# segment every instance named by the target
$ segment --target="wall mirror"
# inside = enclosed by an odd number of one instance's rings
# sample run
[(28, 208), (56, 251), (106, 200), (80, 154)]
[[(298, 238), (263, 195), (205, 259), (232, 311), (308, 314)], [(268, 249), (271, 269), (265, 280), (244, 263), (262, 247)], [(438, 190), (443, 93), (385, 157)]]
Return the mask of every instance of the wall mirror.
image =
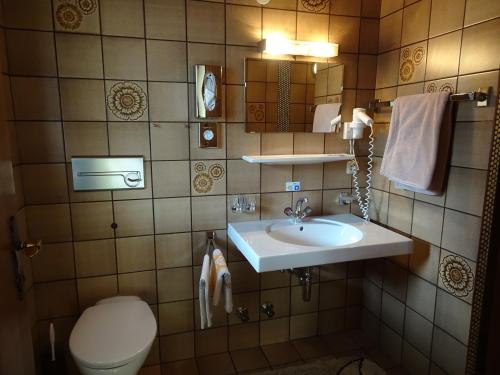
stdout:
[[(340, 114), (340, 106), (342, 102), (343, 81), (344, 65), (336, 63), (315, 62), (280, 60), (270, 60), (247, 58), (245, 62), (245, 92), (246, 132), (312, 132), (314, 124), (314, 132), (328, 132), (332, 131), (321, 126), (318, 117), (334, 118), (333, 113)], [(317, 111), (318, 106), (324, 104), (333, 104), (327, 107), (322, 106), (321, 111)], [(316, 123), (314, 123), (315, 113), (317, 117)], [(330, 123), (324, 119), (323, 124)]]

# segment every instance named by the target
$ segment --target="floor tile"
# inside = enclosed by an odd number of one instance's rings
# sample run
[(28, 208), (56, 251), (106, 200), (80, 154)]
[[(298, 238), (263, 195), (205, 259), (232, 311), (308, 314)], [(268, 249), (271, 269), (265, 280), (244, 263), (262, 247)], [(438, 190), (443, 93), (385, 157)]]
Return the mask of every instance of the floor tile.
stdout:
[(231, 352), (232, 359), (237, 371), (241, 372), (260, 369), (269, 369), (269, 364), (262, 350), (258, 347), (259, 348), (254, 348), (235, 351)]
[(285, 342), (287, 343), (281, 343), (263, 346), (262, 349), (272, 367), (275, 367), (284, 365), (299, 361), (301, 361), (300, 357), (294, 347), (291, 343)]

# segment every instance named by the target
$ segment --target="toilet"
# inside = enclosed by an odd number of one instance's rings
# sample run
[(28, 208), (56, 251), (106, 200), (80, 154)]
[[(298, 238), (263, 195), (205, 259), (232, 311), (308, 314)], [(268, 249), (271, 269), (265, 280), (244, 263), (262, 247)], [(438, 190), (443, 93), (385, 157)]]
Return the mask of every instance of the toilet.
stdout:
[(148, 304), (136, 296), (118, 296), (98, 301), (95, 306), (87, 308), (78, 320), (71, 333), (69, 344), (71, 353), (82, 375), (136, 375), (147, 357), (156, 336), (157, 326), (155, 318)]

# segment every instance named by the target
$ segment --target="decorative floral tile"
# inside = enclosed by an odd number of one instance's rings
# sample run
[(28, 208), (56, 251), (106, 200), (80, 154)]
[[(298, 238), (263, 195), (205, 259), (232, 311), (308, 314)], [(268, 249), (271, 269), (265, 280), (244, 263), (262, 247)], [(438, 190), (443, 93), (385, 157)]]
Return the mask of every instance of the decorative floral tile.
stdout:
[(328, 7), (330, 3), (330, 0), (301, 0), (300, 2), (303, 8), (308, 11), (317, 13), (325, 11), (325, 9), (328, 10)]
[(452, 93), (456, 92), (456, 79), (454, 78), (452, 79), (445, 79), (430, 81), (426, 82), (425, 85), (424, 91), (428, 93), (440, 92), (445, 91)]
[(106, 104), (109, 116), (111, 120), (136, 121), (147, 120), (148, 99), (146, 93), (146, 89), (139, 83), (128, 81), (106, 81)]
[(266, 104), (264, 103), (248, 103), (247, 106), (247, 122), (251, 122), (260, 123), (265, 122), (265, 118)]
[(206, 160), (204, 161), (195, 161), (191, 162), (192, 175), (192, 182), (191, 187), (192, 195), (209, 195), (226, 194), (226, 183), (225, 178), (226, 170), (225, 166), (226, 162), (221, 160), (212, 161)]
[(414, 82), (423, 81), (425, 73), (427, 47), (427, 43), (423, 42), (402, 48), (400, 56), (399, 81), (400, 84), (412, 83)]
[(89, 17), (95, 15), (98, 9), (98, 5), (97, 0), (57, 0), (54, 5), (55, 19), (58, 27), (63, 30), (68, 31), (83, 31), (80, 29), (85, 28), (85, 24), (89, 22)]
[(439, 286), (455, 296), (465, 300), (471, 303), (473, 294), (475, 274), (474, 276), (476, 264), (458, 255), (449, 252), (443, 249), (441, 253), (441, 258), (439, 266), (438, 282)]

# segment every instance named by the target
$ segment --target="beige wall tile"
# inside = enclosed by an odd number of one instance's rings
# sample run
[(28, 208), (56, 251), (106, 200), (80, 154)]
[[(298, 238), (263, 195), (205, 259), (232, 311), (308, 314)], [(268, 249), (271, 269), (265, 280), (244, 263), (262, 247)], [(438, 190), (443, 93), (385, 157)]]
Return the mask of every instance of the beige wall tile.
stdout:
[(325, 14), (326, 15), (311, 13), (305, 13), (299, 12), (297, 15), (297, 36), (298, 40), (306, 40), (318, 42), (328, 42), (329, 34), (329, 16)]
[[(462, 213), (452, 210), (446, 209), (444, 217), (443, 232), (442, 242), (441, 246), (446, 249), (464, 256), (472, 260), (477, 260), (479, 237), (480, 233), (481, 219), (478, 217)], [(463, 229), (467, 227), (467, 231)]]
[(287, 207), (291, 205), (292, 195), (291, 193), (275, 193), (271, 194), (261, 194), (261, 218), (262, 220), (274, 218), (283, 218), (283, 210)]
[(379, 48), (379, 52), (382, 52), (397, 48), (400, 46), (401, 40), (402, 27), (403, 11), (399, 11), (381, 19), (380, 22), (379, 37), (378, 44)]
[(116, 260), (115, 245), (114, 240), (110, 239), (108, 240), (86, 241), (74, 243), (76, 273), (77, 277), (82, 277), (106, 275), (117, 273)]
[(57, 71), (53, 33), (17, 30), (8, 30), (5, 34), (7, 44), (10, 68), (10, 73), (24, 75), (49, 76), (55, 76)]
[[(52, 25), (51, 2), (48, 0), (43, 1), (33, 0), (20, 0), (22, 1), (10, 2), (6, 2), (3, 12), (3, 18), (6, 22), (6, 26), (22, 28), (30, 28), (38, 30), (52, 30)], [(26, 9), (30, 9), (30, 13), (26, 13)]]
[(60, 162), (64, 161), (64, 146), (60, 122), (17, 122), (16, 127), (17, 139), (21, 161), (31, 163), (42, 162)]
[(426, 39), (428, 36), (431, 2), (430, 0), (421, 0), (405, 8), (403, 12), (403, 23), (401, 41), (401, 45), (407, 45)]
[(152, 160), (185, 160), (189, 158), (189, 128), (187, 124), (179, 123), (163, 123), (153, 122), (150, 127)]
[(254, 46), (261, 38), (261, 22), (262, 13), (261, 9), (229, 5), (226, 8), (226, 30), (227, 44), (246, 45)]
[(462, 31), (457, 31), (452, 33), (448, 34), (429, 40), (428, 47), (427, 66), (425, 79), (427, 80), (452, 76), (458, 74), (458, 68), (460, 49), (461, 37)]
[[(220, 327), (196, 332), (195, 341), (196, 356), (203, 356), (211, 354), (219, 353), (223, 353), (227, 351), (227, 340), (220, 340), (220, 337), (227, 337), (227, 327)], [(204, 368), (211, 368), (212, 366), (212, 371), (216, 370), (216, 366), (220, 366), (220, 358), (215, 364), (209, 363), (205, 364)], [(231, 368), (232, 368), (231, 360), (228, 358), (228, 362)], [(206, 359), (211, 358), (209, 357), (205, 357)], [(201, 362), (200, 365), (204, 365)], [(229, 371), (225, 373), (231, 373)]]
[(186, 43), (182, 42), (177, 42), (154, 40), (146, 40), (147, 56), (148, 79), (156, 81), (186, 81), (187, 74), (186, 65)]
[(71, 222), (70, 218), (69, 205), (65, 204), (57, 204), (55, 205), (31, 206), (26, 206), (26, 220), (28, 229), (28, 233), (31, 238), (40, 239), (44, 242), (63, 242), (72, 240)]
[(263, 9), (263, 38), (267, 38), (277, 36), (294, 39), (296, 32), (296, 16), (295, 12), (272, 9)]
[(78, 309), (77, 307), (76, 288), (74, 280), (69, 280), (67, 281), (61, 281), (46, 283), (36, 284), (35, 289), (35, 293), (37, 312), (39, 318), (42, 319), (72, 315), (76, 314)]
[(405, 339), (409, 342), (424, 354), (429, 356), (430, 352), (432, 339), (432, 330), (433, 328), (432, 323), (425, 319), (420, 315), (414, 311), (406, 307), (405, 328)]
[(45, 244), (43, 250), (37, 254), (37, 256), (32, 259), (33, 278), (35, 282), (43, 282), (74, 278), (75, 274), (74, 267), (74, 263), (73, 244), (68, 242), (64, 243), (52, 244)]
[(439, 247), (427, 243), (423, 241), (414, 240), (414, 252), (410, 257), (409, 268), (412, 272), (430, 282), (435, 283), (437, 278), (440, 251)]
[(228, 192), (229, 194), (248, 193), (256, 193), (260, 192), (260, 186), (261, 182), (260, 175), (260, 166), (248, 163), (244, 161), (236, 160), (227, 160), (227, 180)]
[(119, 273), (151, 270), (155, 268), (155, 253), (154, 236), (142, 236), (140, 237), (136, 237), (118, 238), (116, 241), (116, 251), (118, 271)]
[(438, 0), (432, 2), (431, 16), (429, 34), (430, 37), (456, 30), (462, 27), (464, 15), (465, 0)]
[(455, 127), (452, 151), (451, 164), (457, 166), (486, 169), (488, 165), (489, 153), (489, 147), (491, 140), (492, 125), (491, 122), (456, 122)]
[(193, 299), (192, 267), (182, 267), (180, 268), (163, 269), (157, 271), (158, 283), (158, 302), (168, 302), (180, 300)]
[(407, 305), (430, 321), (434, 320), (435, 299), (437, 287), (417, 277), (410, 274), (408, 280), (408, 286)]
[(390, 13), (402, 8), (404, 4), (404, 0), (382, 0), (381, 3), (381, 8), (380, 13), (381, 17), (383, 17)]
[(186, 121), (188, 117), (187, 110), (187, 85), (184, 83), (167, 83), (149, 82), (149, 97), (150, 115), (152, 121), (174, 121), (179, 122)]
[(111, 276), (107, 276), (88, 278), (77, 279), (78, 291), (78, 301), (81, 312), (86, 308), (94, 305), (98, 301), (104, 298), (112, 297), (118, 295), (117, 280), (116, 274)]
[(186, 40), (185, 4), (185, 0), (171, 0), (167, 2), (160, 0), (147, 0), (144, 2), (145, 8), (146, 30), (146, 36), (149, 38), (176, 40)]
[[(223, 4), (207, 3), (189, 0), (187, 3), (187, 30), (188, 40), (191, 41), (218, 43), (224, 43), (225, 39), (224, 20), (224, 8)], [(206, 17), (206, 14), (210, 14), (210, 17)]]
[(433, 361), (448, 373), (461, 373), (465, 372), (466, 360), (466, 354), (467, 348), (457, 340), (440, 329), (436, 328), (433, 335), (432, 356)]
[(225, 215), (226, 209), (226, 200), (225, 196), (216, 196), (210, 197), (192, 197), (192, 213), (193, 215), (192, 220), (193, 230), (200, 230), (221, 229), (226, 227), (226, 219)]
[(26, 204), (59, 203), (63, 203), (68, 201), (68, 193), (66, 181), (66, 169), (64, 164), (42, 164), (38, 165), (25, 165), (21, 167), (25, 200)]
[(293, 170), (291, 165), (269, 165), (263, 164), (261, 167), (261, 192), (280, 192), (285, 190), (285, 183), (292, 180), (292, 172)]
[(74, 240), (84, 240), (108, 238), (113, 237), (114, 232), (111, 226), (113, 219), (112, 206), (111, 202), (96, 202), (92, 203), (73, 203), (71, 206), (71, 216)]
[(165, 268), (188, 266), (192, 264), (191, 237), (191, 233), (174, 233), (176, 234), (159, 235), (155, 236), (156, 252), (156, 265), (158, 269)]
[(295, 315), (290, 317), (290, 338), (295, 339), (314, 336), (316, 335), (317, 329), (318, 313), (316, 312), (308, 314), (300, 315)]
[(153, 189), (155, 198), (166, 197), (190, 196), (190, 163), (187, 161), (167, 161), (165, 162), (153, 162), (153, 168), (154, 184)]
[[(350, 1), (348, 0), (339, 0), (330, 2), (330, 14), (343, 15), (356, 16), (360, 16), (361, 11), (362, 7), (361, 4), (361, 0)], [(367, 2), (367, 6), (368, 4), (371, 2)]]
[(295, 165), (293, 168), (293, 181), (301, 181), (301, 190), (309, 190), (322, 189), (323, 179), (323, 164), (318, 164), (316, 165)]
[(377, 71), (376, 86), (378, 88), (393, 86), (397, 85), (399, 68), (398, 70), (399, 62), (399, 50), (395, 50), (390, 52), (389, 52), (378, 55), (377, 67)]
[(289, 154), (293, 153), (293, 134), (289, 133), (284, 134), (276, 133), (266, 133), (261, 135), (262, 142), (261, 143), (261, 151), (263, 155)]
[(247, 323), (249, 324), (244, 324), (232, 326), (229, 327), (229, 350), (236, 350), (246, 348), (250, 348), (255, 347), (259, 345), (259, 323)]
[(146, 62), (145, 41), (141, 39), (116, 37), (103, 37), (102, 40), (103, 47), (104, 75), (106, 79), (146, 80)]
[(493, 69), (497, 69), (500, 63), (500, 48), (496, 42), (498, 35), (498, 31), (500, 28), (500, 20), (497, 19), (464, 29), (462, 43), (462, 51), (460, 55), (460, 74), (465, 74)]
[(113, 202), (114, 217), (117, 225), (116, 234), (118, 237), (142, 235), (153, 234), (154, 230), (153, 217), (153, 209), (151, 200), (131, 200), (125, 201)]
[(148, 125), (149, 124), (141, 122), (135, 123), (130, 123), (110, 122), (108, 125), (110, 155), (117, 156), (127, 156), (132, 155), (143, 156), (146, 160), (150, 159), (150, 141)]
[(101, 0), (100, 7), (101, 11), (102, 33), (108, 35), (132, 36), (139, 37), (144, 37), (144, 24), (143, 5), (141, 2), (134, 0)]
[(194, 326), (193, 321), (193, 303), (192, 299), (187, 301), (182, 301), (163, 304), (159, 304), (159, 327), (160, 335), (165, 335), (193, 330)]
[(419, 202), (416, 201), (414, 205), (413, 221), (412, 226), (412, 232), (411, 234), (418, 238), (439, 246), (441, 237), (441, 228), (443, 220), (443, 208), (425, 203)]
[(393, 194), (389, 194), (389, 199), (388, 225), (394, 228), (406, 233), (410, 233), (412, 224), (413, 208), (413, 200), (411, 199)]
[(145, 271), (143, 272), (138, 272), (122, 274), (118, 275), (119, 290), (121, 294), (138, 296), (149, 304), (157, 303), (157, 290), (156, 271)]
[(354, 53), (358, 52), (359, 40), (359, 28), (360, 22), (359, 18), (340, 16), (331, 16), (330, 20), (329, 41), (333, 43), (339, 43), (339, 53)]
[(500, 4), (493, 0), (470, 0), (472, 1), (467, 1), (465, 13), (465, 17), (464, 26), (468, 26), (472, 24), (480, 22), (500, 16)]
[(11, 85), (14, 108), (14, 113), (17, 120), (56, 120), (60, 119), (60, 109), (58, 97), (59, 91), (56, 78), (14, 77), (11, 77)]
[(483, 202), (486, 185), (486, 179), (487, 175), (485, 171), (470, 169), (457, 168), (451, 167), (448, 183), (446, 202), (446, 207), (479, 216), (481, 216), (483, 207)]
[(189, 332), (166, 336), (160, 337), (161, 358), (163, 362), (185, 359), (194, 357), (194, 332)]
[(56, 33), (56, 39), (59, 77), (90, 78), (103, 78), (103, 65), (101, 40), (100, 36), (63, 33)]
[(108, 147), (108, 132), (106, 123), (96, 122), (64, 122), (64, 133), (66, 152), (66, 160), (69, 162), (73, 156), (106, 156), (109, 154)]
[(154, 199), (154, 211), (155, 233), (169, 233), (189, 231), (191, 230), (191, 206), (189, 198), (170, 198), (166, 199)]
[[(261, 322), (260, 327), (260, 345), (266, 345), (285, 342), (289, 340), (289, 330), (290, 320), (287, 316), (287, 318), (283, 318), (270, 320)], [(269, 361), (269, 352), (266, 347), (262, 347)]]
[(436, 300), (436, 310), (435, 319), (436, 325), (445, 330), (461, 341), (462, 343), (467, 344), (469, 336), (469, 325), (472, 309), (471, 305), (455, 297), (438, 288)]
[(361, 16), (366, 17), (373, 17), (378, 18), (380, 17), (381, 7), (381, 0), (362, 0), (362, 3)]
[(63, 119), (67, 121), (102, 121), (106, 120), (104, 93), (104, 86), (103, 81), (97, 80), (62, 79), (60, 79), (61, 95), (61, 102)]

